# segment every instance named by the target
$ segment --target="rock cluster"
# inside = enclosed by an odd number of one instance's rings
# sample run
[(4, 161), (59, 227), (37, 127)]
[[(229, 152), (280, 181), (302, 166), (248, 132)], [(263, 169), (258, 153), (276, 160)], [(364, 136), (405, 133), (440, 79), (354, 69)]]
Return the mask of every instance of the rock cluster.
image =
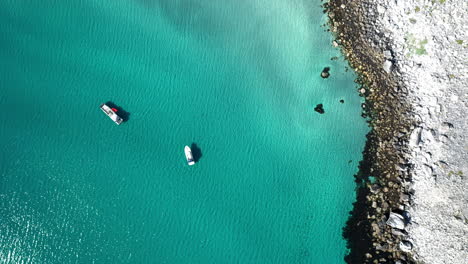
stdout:
[(362, 86), (358, 91), (366, 100), (365, 115), (370, 117), (371, 130), (356, 181), (362, 188), (358, 189), (356, 204), (344, 233), (351, 251), (346, 260), (350, 263), (464, 263), (468, 258), (468, 191), (468, 180), (464, 175), (468, 174), (468, 118), (462, 115), (468, 111), (468, 70), (466, 66), (467, 56), (467, 32), (462, 25), (467, 25), (466, 13), (468, 1), (422, 1), (362, 0), (356, 1), (332, 0), (324, 6), (328, 13), (331, 31), (335, 34), (334, 46), (340, 45), (344, 54), (359, 76), (358, 81)]

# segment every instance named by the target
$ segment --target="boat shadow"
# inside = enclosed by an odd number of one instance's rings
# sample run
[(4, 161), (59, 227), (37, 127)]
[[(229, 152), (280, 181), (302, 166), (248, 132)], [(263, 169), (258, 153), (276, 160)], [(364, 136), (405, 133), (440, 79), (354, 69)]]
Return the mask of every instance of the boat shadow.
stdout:
[(193, 158), (195, 162), (197, 162), (201, 159), (202, 155), (201, 149), (198, 147), (196, 143), (192, 143), (190, 147), (191, 149)]
[(117, 105), (111, 101), (107, 101), (106, 103), (109, 107), (117, 109), (117, 113), (126, 123), (130, 118), (130, 112), (125, 111), (123, 108)]

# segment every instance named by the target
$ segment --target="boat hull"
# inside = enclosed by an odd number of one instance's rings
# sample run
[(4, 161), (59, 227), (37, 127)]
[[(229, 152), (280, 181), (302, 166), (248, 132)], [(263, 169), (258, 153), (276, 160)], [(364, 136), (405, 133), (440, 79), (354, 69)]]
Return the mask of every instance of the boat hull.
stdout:
[(190, 165), (190, 166), (195, 164), (191, 150), (189, 146), (185, 146), (184, 150), (186, 158), (188, 165)]
[(120, 125), (123, 121), (123, 119), (114, 112), (111, 107), (107, 106), (106, 104), (102, 104), (100, 107), (101, 110), (112, 120), (118, 125)]

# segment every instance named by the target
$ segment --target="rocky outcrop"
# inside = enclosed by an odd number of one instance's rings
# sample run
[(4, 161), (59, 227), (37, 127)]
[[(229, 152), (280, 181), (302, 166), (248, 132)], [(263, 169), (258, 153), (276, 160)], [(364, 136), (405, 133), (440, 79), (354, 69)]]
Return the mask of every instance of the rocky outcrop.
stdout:
[[(463, 263), (468, 257), (466, 249), (468, 233), (467, 215), (468, 207), (468, 181), (465, 176), (468, 172), (468, 130), (468, 120), (465, 116), (468, 111), (468, 96), (466, 92), (468, 86), (467, 47), (467, 31), (461, 26), (467, 24), (466, 13), (468, 1), (419, 1), (361, 0), (357, 1), (331, 0), (326, 6), (330, 20), (330, 28), (336, 36), (333, 45), (340, 45), (346, 57), (359, 76), (358, 81), (362, 86), (358, 91), (366, 100), (364, 115), (370, 117), (371, 130), (356, 181), (362, 188), (358, 189), (356, 204), (344, 233), (351, 251), (346, 260), (350, 263), (380, 263), (384, 262), (405, 263), (419, 262), (428, 263)], [(394, 212), (408, 212), (398, 216)]]
[[(326, 5), (330, 20), (330, 27), (336, 37), (336, 43), (340, 44), (346, 57), (359, 76), (357, 81), (362, 85), (357, 91), (366, 99), (363, 108), (364, 115), (370, 117), (369, 124), (372, 130), (368, 135), (368, 139), (364, 153), (364, 160), (361, 164), (359, 173), (356, 177), (357, 184), (364, 187), (358, 189), (357, 200), (353, 211), (344, 231), (344, 235), (351, 250), (345, 261), (349, 263), (381, 263), (385, 261), (391, 262), (412, 263), (412, 257), (400, 249), (399, 244), (402, 240), (407, 240), (407, 232), (403, 230), (405, 225), (404, 221), (392, 213), (408, 209), (409, 199), (401, 200), (401, 194), (410, 192), (409, 185), (410, 180), (409, 169), (411, 165), (405, 155), (410, 132), (415, 126), (415, 121), (411, 118), (407, 118), (412, 108), (405, 100), (408, 90), (393, 73), (400, 71), (393, 63), (393, 52), (387, 49), (388, 45), (382, 46), (372, 41), (376, 33), (372, 30), (371, 21), (376, 19), (376, 13), (366, 12), (374, 7), (373, 1), (349, 1), (340, 0), (330, 2)], [(382, 43), (391, 43), (391, 39), (383, 37)]]

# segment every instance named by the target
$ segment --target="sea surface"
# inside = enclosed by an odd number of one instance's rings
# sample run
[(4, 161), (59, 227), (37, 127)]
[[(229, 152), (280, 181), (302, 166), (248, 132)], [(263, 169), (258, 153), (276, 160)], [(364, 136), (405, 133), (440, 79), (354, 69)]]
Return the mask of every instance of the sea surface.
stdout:
[[(362, 98), (358, 96), (354, 73), (348, 70), (339, 50), (331, 45), (332, 37), (325, 26), (326, 18), (318, 0), (89, 0), (51, 1), (1, 0), (0, 5), (0, 248), (0, 263), (293, 263), (342, 263), (347, 247), (341, 233), (355, 197), (353, 176), (356, 172), (368, 129), (361, 113)], [(111, 101), (128, 120), (119, 127), (102, 113), (98, 106)], [(185, 145), (192, 145), (197, 163), (193, 166), (187, 166), (183, 150)], [(321, 79), (320, 73), (324, 67), (330, 67), (331, 78)], [(322, 103), (325, 114), (314, 112), (314, 106)]]

